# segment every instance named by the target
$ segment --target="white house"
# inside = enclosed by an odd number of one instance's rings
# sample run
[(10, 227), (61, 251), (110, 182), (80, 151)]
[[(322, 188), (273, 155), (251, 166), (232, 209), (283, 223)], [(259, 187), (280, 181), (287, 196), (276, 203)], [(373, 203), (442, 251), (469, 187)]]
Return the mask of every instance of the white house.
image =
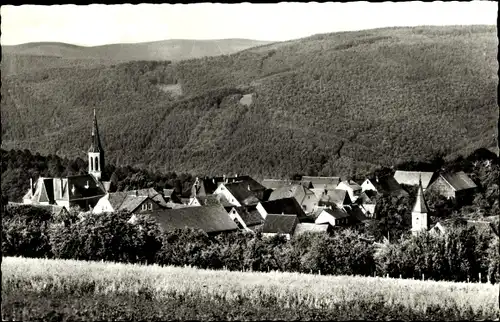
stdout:
[(348, 224), (349, 218), (349, 216), (347, 212), (342, 209), (333, 209), (327, 208), (322, 210), (318, 216), (315, 221), (315, 224), (319, 225), (322, 224), (330, 224), (331, 226), (335, 226), (344, 225)]
[(358, 198), (362, 191), (362, 187), (358, 184), (355, 182), (351, 180), (347, 180), (340, 182), (336, 188), (337, 189), (344, 190), (348, 192), (350, 199), (354, 202), (355, 202), (357, 198)]

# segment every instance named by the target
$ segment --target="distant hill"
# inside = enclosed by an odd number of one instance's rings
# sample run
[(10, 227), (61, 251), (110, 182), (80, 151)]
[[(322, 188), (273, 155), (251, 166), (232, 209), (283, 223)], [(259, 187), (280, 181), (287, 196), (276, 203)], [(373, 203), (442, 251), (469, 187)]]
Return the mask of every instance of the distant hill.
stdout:
[(2, 147), (52, 153), (70, 157), (84, 157), (89, 145), (92, 109), (97, 109), (107, 159), (118, 165), (128, 164), (159, 170), (172, 170), (199, 174), (246, 173), (257, 176), (287, 176), (293, 173), (347, 175), (405, 161), (430, 159), (436, 154), (451, 156), (460, 153), (467, 154), (478, 148), (494, 146), (497, 117), (497, 38), (495, 26), (467, 26), (463, 27), (434, 27), (392, 28), (318, 35), (293, 41), (257, 46), (229, 55), (177, 61), (138, 61), (122, 63), (104, 60), (93, 66), (92, 60), (60, 58), (63, 65), (30, 70), (28, 60), (20, 73), (3, 73), (7, 65), (2, 63)]
[(118, 61), (145, 60), (170, 60), (174, 61), (178, 60), (230, 54), (252, 47), (271, 43), (267, 41), (263, 41), (244, 39), (222, 39), (220, 40), (168, 40), (151, 42), (124, 44), (113, 44), (100, 46), (86, 47), (63, 43), (45, 42), (31, 43), (9, 46), (2, 46), (2, 53), (7, 54), (45, 56), (53, 56), (62, 58), (93, 59)]

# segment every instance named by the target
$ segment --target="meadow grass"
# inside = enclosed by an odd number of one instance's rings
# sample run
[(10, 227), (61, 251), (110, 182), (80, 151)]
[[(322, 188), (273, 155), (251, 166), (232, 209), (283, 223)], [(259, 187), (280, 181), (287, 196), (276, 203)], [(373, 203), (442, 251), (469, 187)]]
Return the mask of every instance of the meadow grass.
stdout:
[[(101, 262), (93, 262), (5, 257), (2, 262), (2, 297), (8, 301), (2, 303), (2, 311), (13, 314), (13, 306), (20, 307), (28, 305), (26, 298), (30, 298), (49, 308), (36, 308), (40, 313), (33, 313), (35, 308), (32, 303), (27, 318), (49, 318), (46, 313), (56, 314), (58, 320), (66, 318), (78, 319), (75, 306), (87, 313), (94, 310), (91, 316), (84, 314), (81, 318), (100, 318), (107, 319), (124, 318), (123, 314), (102, 316), (94, 316), (106, 312), (110, 314), (120, 305), (126, 307), (129, 313), (133, 311), (135, 315), (126, 318), (142, 318), (136, 314), (148, 314), (155, 311), (154, 318), (204, 319), (249, 320), (264, 318), (300, 319), (336, 319), (363, 318), (376, 313), (378, 318), (391, 318), (407, 320), (415, 318), (438, 319), (496, 319), (500, 314), (498, 285), (425, 281), (372, 277), (342, 276), (328, 276), (275, 272), (266, 273), (205, 270), (188, 267), (163, 267), (156, 265), (147, 266)], [(97, 306), (107, 305), (111, 305), (97, 310)], [(207, 315), (213, 310), (214, 315)], [(43, 313), (43, 309), (51, 311)]]

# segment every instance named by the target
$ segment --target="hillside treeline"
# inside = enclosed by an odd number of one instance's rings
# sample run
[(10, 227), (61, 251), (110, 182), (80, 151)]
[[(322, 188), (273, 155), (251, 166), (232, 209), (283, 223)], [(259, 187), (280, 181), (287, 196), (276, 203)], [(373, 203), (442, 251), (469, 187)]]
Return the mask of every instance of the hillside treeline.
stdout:
[[(137, 61), (114, 65), (67, 66), (39, 69), (16, 75), (2, 75), (2, 135), (4, 148), (25, 148), (42, 153), (76, 157), (89, 147), (92, 108), (97, 109), (101, 135), (108, 160), (119, 166), (139, 166), (157, 170), (212, 174), (244, 172), (254, 176), (285, 176), (295, 172), (311, 175), (348, 175), (410, 160), (423, 161), (438, 153), (444, 155), (467, 154), (480, 147), (494, 146), (497, 81), (496, 36), (494, 27), (483, 26), (463, 27), (437, 27), (393, 28), (356, 32), (319, 35), (294, 41), (261, 46), (230, 55), (173, 62)], [(238, 102), (243, 94), (252, 94), (252, 103), (248, 106)]]
[(260, 233), (255, 234), (239, 232), (214, 236), (209, 236), (203, 232), (190, 229), (163, 232), (154, 220), (144, 215), (138, 215), (135, 222), (130, 221), (130, 214), (124, 212), (99, 214), (80, 214), (71, 210), (69, 214), (55, 216), (39, 208), (24, 205), (20, 206), (7, 206), (2, 217), (2, 252), (4, 256), (40, 257), (85, 260), (100, 260), (133, 263), (155, 263), (163, 265), (190, 265), (202, 268), (261, 271), (275, 270), (280, 271), (342, 275), (357, 275), (372, 276), (376, 274), (407, 278), (424, 278), (436, 280), (467, 281), (489, 280), (494, 283), (499, 277), (498, 238), (479, 232), (474, 228), (458, 228), (443, 236), (434, 236), (427, 233), (417, 236), (404, 237), (391, 243), (375, 244), (368, 240), (364, 234), (348, 229), (340, 230), (328, 235), (309, 233), (297, 236), (288, 242), (282, 237), (263, 238)]

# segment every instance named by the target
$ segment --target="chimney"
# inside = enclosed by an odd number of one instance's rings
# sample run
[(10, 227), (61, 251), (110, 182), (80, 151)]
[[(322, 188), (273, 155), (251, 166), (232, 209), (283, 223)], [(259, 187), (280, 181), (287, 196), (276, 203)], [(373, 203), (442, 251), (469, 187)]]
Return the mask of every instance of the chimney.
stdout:
[(379, 180), (377, 175), (375, 178), (376, 182), (380, 181)]
[(215, 178), (212, 179), (213, 184), (215, 184)]

